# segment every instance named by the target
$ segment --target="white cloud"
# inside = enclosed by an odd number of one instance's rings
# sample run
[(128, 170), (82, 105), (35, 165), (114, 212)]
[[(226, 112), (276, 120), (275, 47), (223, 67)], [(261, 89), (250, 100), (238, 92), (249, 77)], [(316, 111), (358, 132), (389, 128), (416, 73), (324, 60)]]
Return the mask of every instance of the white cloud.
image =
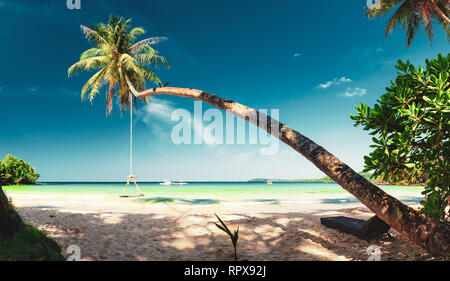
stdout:
[(152, 97), (149, 105), (145, 105), (142, 109), (138, 110), (136, 114), (137, 114), (139, 120), (149, 125), (153, 116), (159, 119), (167, 122), (171, 122), (171, 114), (175, 109), (172, 102), (170, 101)]
[(153, 133), (158, 136), (162, 139), (166, 139), (170, 133), (171, 129), (171, 116), (172, 112), (176, 109), (171, 101), (160, 99), (155, 97), (151, 97), (151, 103), (140, 108), (135, 112), (136, 120), (144, 123), (150, 128)]
[(356, 88), (347, 88), (345, 92), (340, 94), (339, 96), (344, 97), (364, 96), (367, 92), (367, 90), (362, 88), (354, 87)]
[(333, 85), (333, 81), (329, 81), (323, 84), (320, 84), (318, 87), (322, 89), (324, 89), (328, 88)]
[(345, 83), (352, 82), (352, 80), (348, 78), (347, 78), (345, 76), (341, 77), (338, 81), (338, 82)]
[(335, 78), (332, 80), (325, 83), (321, 84), (318, 85), (318, 88), (322, 89), (326, 89), (334, 85), (340, 85), (340, 84), (352, 82), (353, 81), (349, 78), (347, 78), (344, 76), (340, 78)]

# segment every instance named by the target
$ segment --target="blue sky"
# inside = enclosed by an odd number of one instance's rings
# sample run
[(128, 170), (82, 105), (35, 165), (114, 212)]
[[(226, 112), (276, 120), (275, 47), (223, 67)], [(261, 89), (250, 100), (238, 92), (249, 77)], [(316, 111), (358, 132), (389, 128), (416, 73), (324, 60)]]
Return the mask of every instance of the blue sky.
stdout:
[[(133, 25), (145, 27), (148, 36), (166, 36), (169, 40), (154, 47), (172, 63), (171, 70), (155, 70), (163, 81), (171, 81), (170, 86), (189, 87), (201, 89), (255, 108), (279, 109), (281, 121), (320, 144), (356, 170), (363, 170), (363, 156), (369, 153), (370, 137), (360, 128), (355, 128), (349, 116), (360, 102), (372, 105), (395, 76), (394, 65), (397, 59), (409, 59), (416, 64), (424, 64), (424, 60), (449, 51), (448, 42), (438, 29), (431, 46), (423, 32), (419, 32), (410, 49), (405, 48), (405, 30), (397, 30), (385, 40), (384, 35), (386, 18), (366, 19), (363, 8), (367, 1), (308, 1), (304, 0), (262, 1), (207, 1), (155, 0), (151, 1), (81, 0), (81, 10), (68, 10), (65, 0), (20, 1), (0, 0), (0, 50), (1, 56), (0, 81), (0, 159), (10, 153), (31, 163), (41, 175), (40, 181), (122, 181), (128, 176), (129, 118), (127, 113), (122, 118), (117, 105), (111, 117), (105, 118), (105, 97), (103, 93), (97, 97), (92, 105), (87, 101), (81, 102), (80, 91), (90, 74), (85, 74), (67, 79), (67, 68), (77, 60), (82, 51), (90, 47), (83, 37), (79, 26), (107, 21), (109, 15), (114, 14), (133, 19)], [(276, 155), (259, 155), (260, 145), (176, 145), (171, 142), (170, 133), (175, 123), (169, 119), (173, 109), (182, 108), (192, 111), (195, 105), (192, 100), (175, 97), (158, 96), (148, 108), (141, 105), (135, 117), (134, 153), (134, 172), (140, 181), (169, 180), (245, 180), (257, 177), (280, 178), (312, 178), (324, 176), (321, 172), (301, 156), (282, 143)]]

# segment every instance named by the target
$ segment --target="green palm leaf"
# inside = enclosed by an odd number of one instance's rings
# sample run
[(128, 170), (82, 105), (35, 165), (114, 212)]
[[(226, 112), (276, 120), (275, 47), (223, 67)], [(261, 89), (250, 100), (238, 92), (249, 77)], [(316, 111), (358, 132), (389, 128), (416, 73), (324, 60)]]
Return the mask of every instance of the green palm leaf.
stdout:
[(433, 24), (442, 25), (448, 39), (450, 40), (450, 28), (448, 22), (448, 18), (450, 14), (450, 9), (448, 0), (380, 0), (380, 7), (375, 9), (367, 9), (367, 16), (370, 18), (378, 16), (380, 17), (390, 13), (392, 9), (396, 9), (386, 24), (386, 37), (393, 32), (396, 27), (403, 27), (406, 31), (406, 41), (408, 48), (411, 44), (417, 31), (423, 26), (428, 37), (431, 43), (434, 34), (433, 29)]
[(152, 37), (140, 41), (136, 43), (128, 49), (129, 54), (130, 53), (134, 53), (137, 52), (143, 48), (147, 46), (156, 44), (162, 41), (168, 40), (167, 39), (166, 37)]
[[(68, 76), (71, 77), (82, 72), (98, 70), (86, 83), (83, 87), (81, 93), (82, 100), (88, 92), (91, 103), (106, 83), (108, 85), (106, 93), (107, 107), (107, 114), (111, 113), (113, 104), (112, 99), (117, 96), (119, 98), (122, 111), (124, 106), (130, 106), (129, 97), (131, 90), (135, 88), (139, 91), (145, 91), (145, 82), (149, 81), (158, 85), (161, 84), (160, 78), (152, 71), (144, 66), (154, 67), (163, 66), (171, 67), (167, 59), (159, 55), (157, 51), (150, 46), (166, 40), (166, 37), (152, 37), (135, 42), (137, 38), (145, 33), (144, 29), (140, 27), (130, 28), (131, 19), (125, 19), (121, 17), (111, 16), (107, 24), (100, 23), (89, 27), (82, 25), (80, 26), (87, 40), (93, 43), (94, 47), (83, 52), (80, 57), (80, 60), (68, 68)], [(131, 84), (126, 83), (127, 78)], [(144, 101), (149, 102), (149, 98)]]

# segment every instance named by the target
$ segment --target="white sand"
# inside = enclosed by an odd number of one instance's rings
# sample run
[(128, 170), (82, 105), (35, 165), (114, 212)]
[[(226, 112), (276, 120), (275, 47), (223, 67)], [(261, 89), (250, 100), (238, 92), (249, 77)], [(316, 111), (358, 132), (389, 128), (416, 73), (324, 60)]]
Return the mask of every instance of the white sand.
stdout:
[(191, 205), (180, 202), (164, 203), (137, 203), (130, 198), (122, 199), (105, 196), (79, 195), (75, 197), (44, 194), (26, 194), (8, 194), (24, 219), (57, 240), (63, 249), (63, 255), (68, 256), (66, 250), (69, 245), (76, 245), (80, 247), (82, 260), (147, 260), (151, 261), (170, 260), (233, 260), (233, 249), (229, 238), (213, 224), (218, 221), (214, 216), (215, 211), (233, 229), (239, 226), (238, 255), (240, 259), (258, 260), (367, 260), (369, 255), (366, 251), (370, 245), (378, 245), (381, 249), (381, 260), (428, 260), (433, 258), (391, 229), (390, 234), (376, 240), (368, 242), (320, 225), (320, 217), (343, 215), (365, 219), (374, 215), (360, 203), (345, 204), (346, 209), (339, 209), (342, 205), (316, 204), (314, 200), (304, 200), (301, 205), (297, 202), (273, 204), (269, 203), (244, 204), (235, 202), (205, 205)]

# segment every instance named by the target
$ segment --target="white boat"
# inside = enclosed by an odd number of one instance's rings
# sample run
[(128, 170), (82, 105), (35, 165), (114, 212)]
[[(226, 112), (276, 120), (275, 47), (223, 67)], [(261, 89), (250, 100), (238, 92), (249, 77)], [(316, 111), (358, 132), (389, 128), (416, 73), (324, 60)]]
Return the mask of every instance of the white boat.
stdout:
[(169, 180), (165, 180), (161, 183), (159, 184), (162, 185), (168, 186), (172, 185), (185, 185), (188, 183), (182, 182), (173, 182)]
[(177, 185), (185, 185), (188, 183), (182, 182), (175, 182), (172, 184)]

